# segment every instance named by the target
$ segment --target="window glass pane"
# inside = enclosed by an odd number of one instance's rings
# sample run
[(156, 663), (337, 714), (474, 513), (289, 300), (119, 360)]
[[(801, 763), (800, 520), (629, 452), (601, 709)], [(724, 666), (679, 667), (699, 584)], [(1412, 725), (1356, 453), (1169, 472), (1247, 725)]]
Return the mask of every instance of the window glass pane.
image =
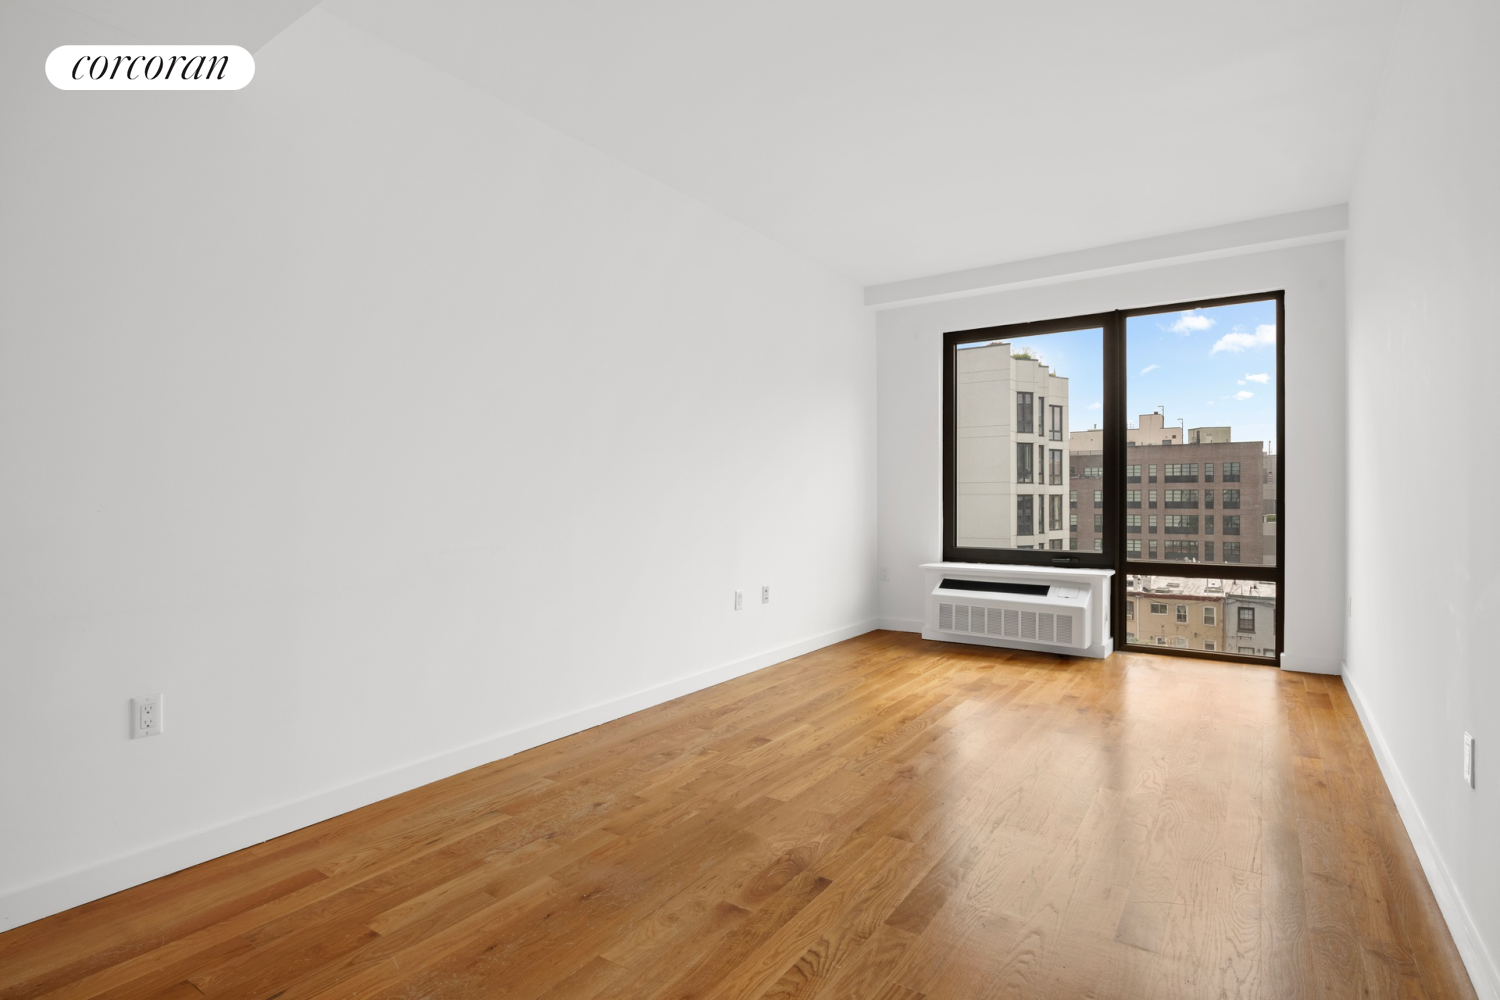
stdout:
[(1127, 643), (1137, 645), (1170, 645), (1188, 649), (1235, 652), (1253, 651), (1245, 655), (1274, 658), (1276, 646), (1275, 625), (1276, 587), (1274, 583), (1225, 579), (1186, 578), (1161, 575), (1129, 574), (1127, 578), (1126, 606), (1140, 609), (1142, 613), (1134, 615)]
[[(1274, 467), (1277, 442), (1276, 301), (1262, 301), (1127, 318), (1127, 470), (1144, 467), (1146, 483), (1161, 483), (1162, 541), (1159, 554), (1147, 553), (1145, 559), (1275, 565), (1276, 540)], [(1157, 490), (1147, 491), (1146, 508), (1158, 508)], [(1215, 518), (1196, 511), (1230, 511)], [(1139, 496), (1127, 489), (1127, 508)], [(1128, 558), (1141, 559), (1139, 551), (1128, 551)], [(1074, 455), (1079, 464), (1086, 464), (1085, 455)], [(1209, 540), (1227, 534), (1228, 541)]]
[[(1080, 487), (1091, 500), (1102, 487), (1102, 439), (1103, 331), (1096, 328), (958, 345), (954, 355), (955, 539), (958, 548), (1009, 549), (1064, 549), (1063, 537), (1071, 537), (1067, 547), (1099, 552), (1092, 517), (1063, 524), (1063, 510), (1076, 511)], [(1080, 434), (1092, 447), (1091, 469), (1081, 469), (1071, 455)], [(1085, 541), (1080, 546), (1071, 530), (1077, 525)], [(1093, 474), (1091, 479), (1077, 480), (1080, 472)]]

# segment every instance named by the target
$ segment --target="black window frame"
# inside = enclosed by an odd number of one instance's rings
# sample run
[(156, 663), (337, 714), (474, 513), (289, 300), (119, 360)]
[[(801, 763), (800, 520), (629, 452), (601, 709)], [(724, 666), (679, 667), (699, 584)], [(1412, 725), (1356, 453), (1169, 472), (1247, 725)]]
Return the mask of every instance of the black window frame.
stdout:
[[(1122, 547), (1115, 525), (1122, 502), (1117, 502), (1110, 491), (1104, 493), (1105, 532), (1100, 553), (1081, 549), (996, 549), (958, 546), (956, 539), (956, 350), (960, 345), (999, 340), (1013, 341), (1037, 335), (1097, 329), (1102, 330), (1102, 370), (1104, 374), (1104, 407), (1124, 405), (1114, 397), (1124, 388), (1110, 379), (1108, 373), (1123, 362), (1114, 356), (1123, 349), (1122, 339), (1111, 334), (1117, 325), (1116, 314), (1111, 312), (948, 332), (943, 335), (943, 529), (942, 557), (944, 561), (995, 564), (1036, 565), (1106, 569), (1115, 569), (1115, 550)], [(1106, 457), (1104, 462), (1105, 482), (1111, 482), (1119, 473), (1114, 461), (1124, 455)], [(1022, 391), (1015, 390), (1017, 423), (1021, 423)], [(1034, 416), (1036, 393), (1025, 393), (1033, 398), (1028, 402)], [(1034, 434), (1034, 430), (1017, 429), (1016, 434)]]
[[(946, 332), (943, 337), (943, 530), (942, 557), (943, 561), (1110, 569), (1117, 573), (1111, 591), (1111, 626), (1116, 648), (1126, 649), (1124, 604), (1127, 576), (1138, 575), (1218, 578), (1275, 583), (1277, 597), (1274, 608), (1276, 639), (1275, 662), (1279, 664), (1285, 637), (1284, 611), (1287, 603), (1285, 575), (1285, 526), (1280, 524), (1275, 535), (1275, 566), (1208, 560), (1198, 563), (1158, 558), (1155, 537), (1149, 539), (1149, 554), (1144, 558), (1128, 550), (1125, 526), (1125, 484), (1158, 483), (1157, 475), (1146, 476), (1150, 462), (1128, 468), (1126, 323), (1131, 317), (1162, 315), (1235, 304), (1274, 301), (1276, 313), (1277, 443), (1274, 459), (1277, 521), (1285, 521), (1285, 363), (1286, 301), (1282, 290), (1267, 290), (1237, 295), (1157, 304), (1091, 314)], [(1103, 402), (1102, 469), (1104, 527), (1101, 553), (1084, 550), (959, 548), (956, 544), (955, 351), (958, 345), (1090, 329), (1102, 329)], [(1240, 483), (1240, 463), (1215, 462), (1212, 474), (1203, 462), (1201, 482)], [(1270, 658), (1219, 651), (1191, 650), (1190, 655), (1223, 660), (1267, 664)], [(1069, 431), (1059, 425), (1049, 405), (1044, 417), (1045, 432), (1018, 426), (1017, 434), (1040, 434), (1049, 440), (1056, 430), (1066, 442)], [(1038, 394), (1032, 393), (1030, 412), (1034, 416)], [(1215, 548), (1240, 548), (1232, 540)], [(1205, 491), (1203, 509), (1212, 510)], [(1042, 513), (1033, 511), (1034, 525)], [(1069, 510), (1076, 510), (1070, 495)]]

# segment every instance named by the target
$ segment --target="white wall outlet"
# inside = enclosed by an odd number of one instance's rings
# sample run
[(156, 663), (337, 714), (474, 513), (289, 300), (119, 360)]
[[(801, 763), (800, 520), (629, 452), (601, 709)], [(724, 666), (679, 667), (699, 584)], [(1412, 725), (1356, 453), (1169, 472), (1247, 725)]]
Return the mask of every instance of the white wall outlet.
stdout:
[(131, 702), (132, 738), (139, 738), (161, 734), (164, 730), (163, 709), (163, 696), (158, 694), (133, 698)]
[(738, 611), (742, 610), (743, 604), (743, 592), (738, 590), (734, 591), (734, 610)]
[(1464, 781), (1471, 788), (1475, 788), (1474, 767), (1474, 737), (1465, 731), (1464, 736)]
[(762, 604), (767, 604), (770, 600), (770, 590), (769, 586), (762, 586), (761, 591), (761, 600)]

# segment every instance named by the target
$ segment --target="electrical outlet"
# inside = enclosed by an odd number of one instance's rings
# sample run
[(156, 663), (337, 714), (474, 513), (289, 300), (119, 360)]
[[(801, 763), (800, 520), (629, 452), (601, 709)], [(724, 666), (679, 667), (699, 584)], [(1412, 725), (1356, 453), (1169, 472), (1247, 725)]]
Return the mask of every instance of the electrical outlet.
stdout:
[(158, 694), (133, 698), (131, 702), (132, 738), (139, 738), (161, 734), (164, 730), (163, 709), (163, 695)]
[(762, 604), (767, 604), (770, 600), (770, 590), (769, 586), (762, 586), (761, 591), (761, 600)]
[(1474, 737), (1465, 731), (1464, 736), (1464, 781), (1471, 788), (1475, 788), (1474, 767)]
[(743, 604), (743, 592), (738, 590), (734, 591), (734, 610), (738, 611), (742, 610)]
[(888, 567), (879, 567), (879, 580), (882, 582), (889, 582), (890, 578)]

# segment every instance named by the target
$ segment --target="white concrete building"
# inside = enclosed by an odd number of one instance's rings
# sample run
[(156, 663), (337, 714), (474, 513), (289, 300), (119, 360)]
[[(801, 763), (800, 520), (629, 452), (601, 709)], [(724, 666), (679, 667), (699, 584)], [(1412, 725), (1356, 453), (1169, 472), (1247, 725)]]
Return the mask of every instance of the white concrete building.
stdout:
[(1006, 342), (960, 347), (956, 361), (957, 476), (957, 543), (958, 547), (1065, 549), (1068, 535), (1068, 381)]

